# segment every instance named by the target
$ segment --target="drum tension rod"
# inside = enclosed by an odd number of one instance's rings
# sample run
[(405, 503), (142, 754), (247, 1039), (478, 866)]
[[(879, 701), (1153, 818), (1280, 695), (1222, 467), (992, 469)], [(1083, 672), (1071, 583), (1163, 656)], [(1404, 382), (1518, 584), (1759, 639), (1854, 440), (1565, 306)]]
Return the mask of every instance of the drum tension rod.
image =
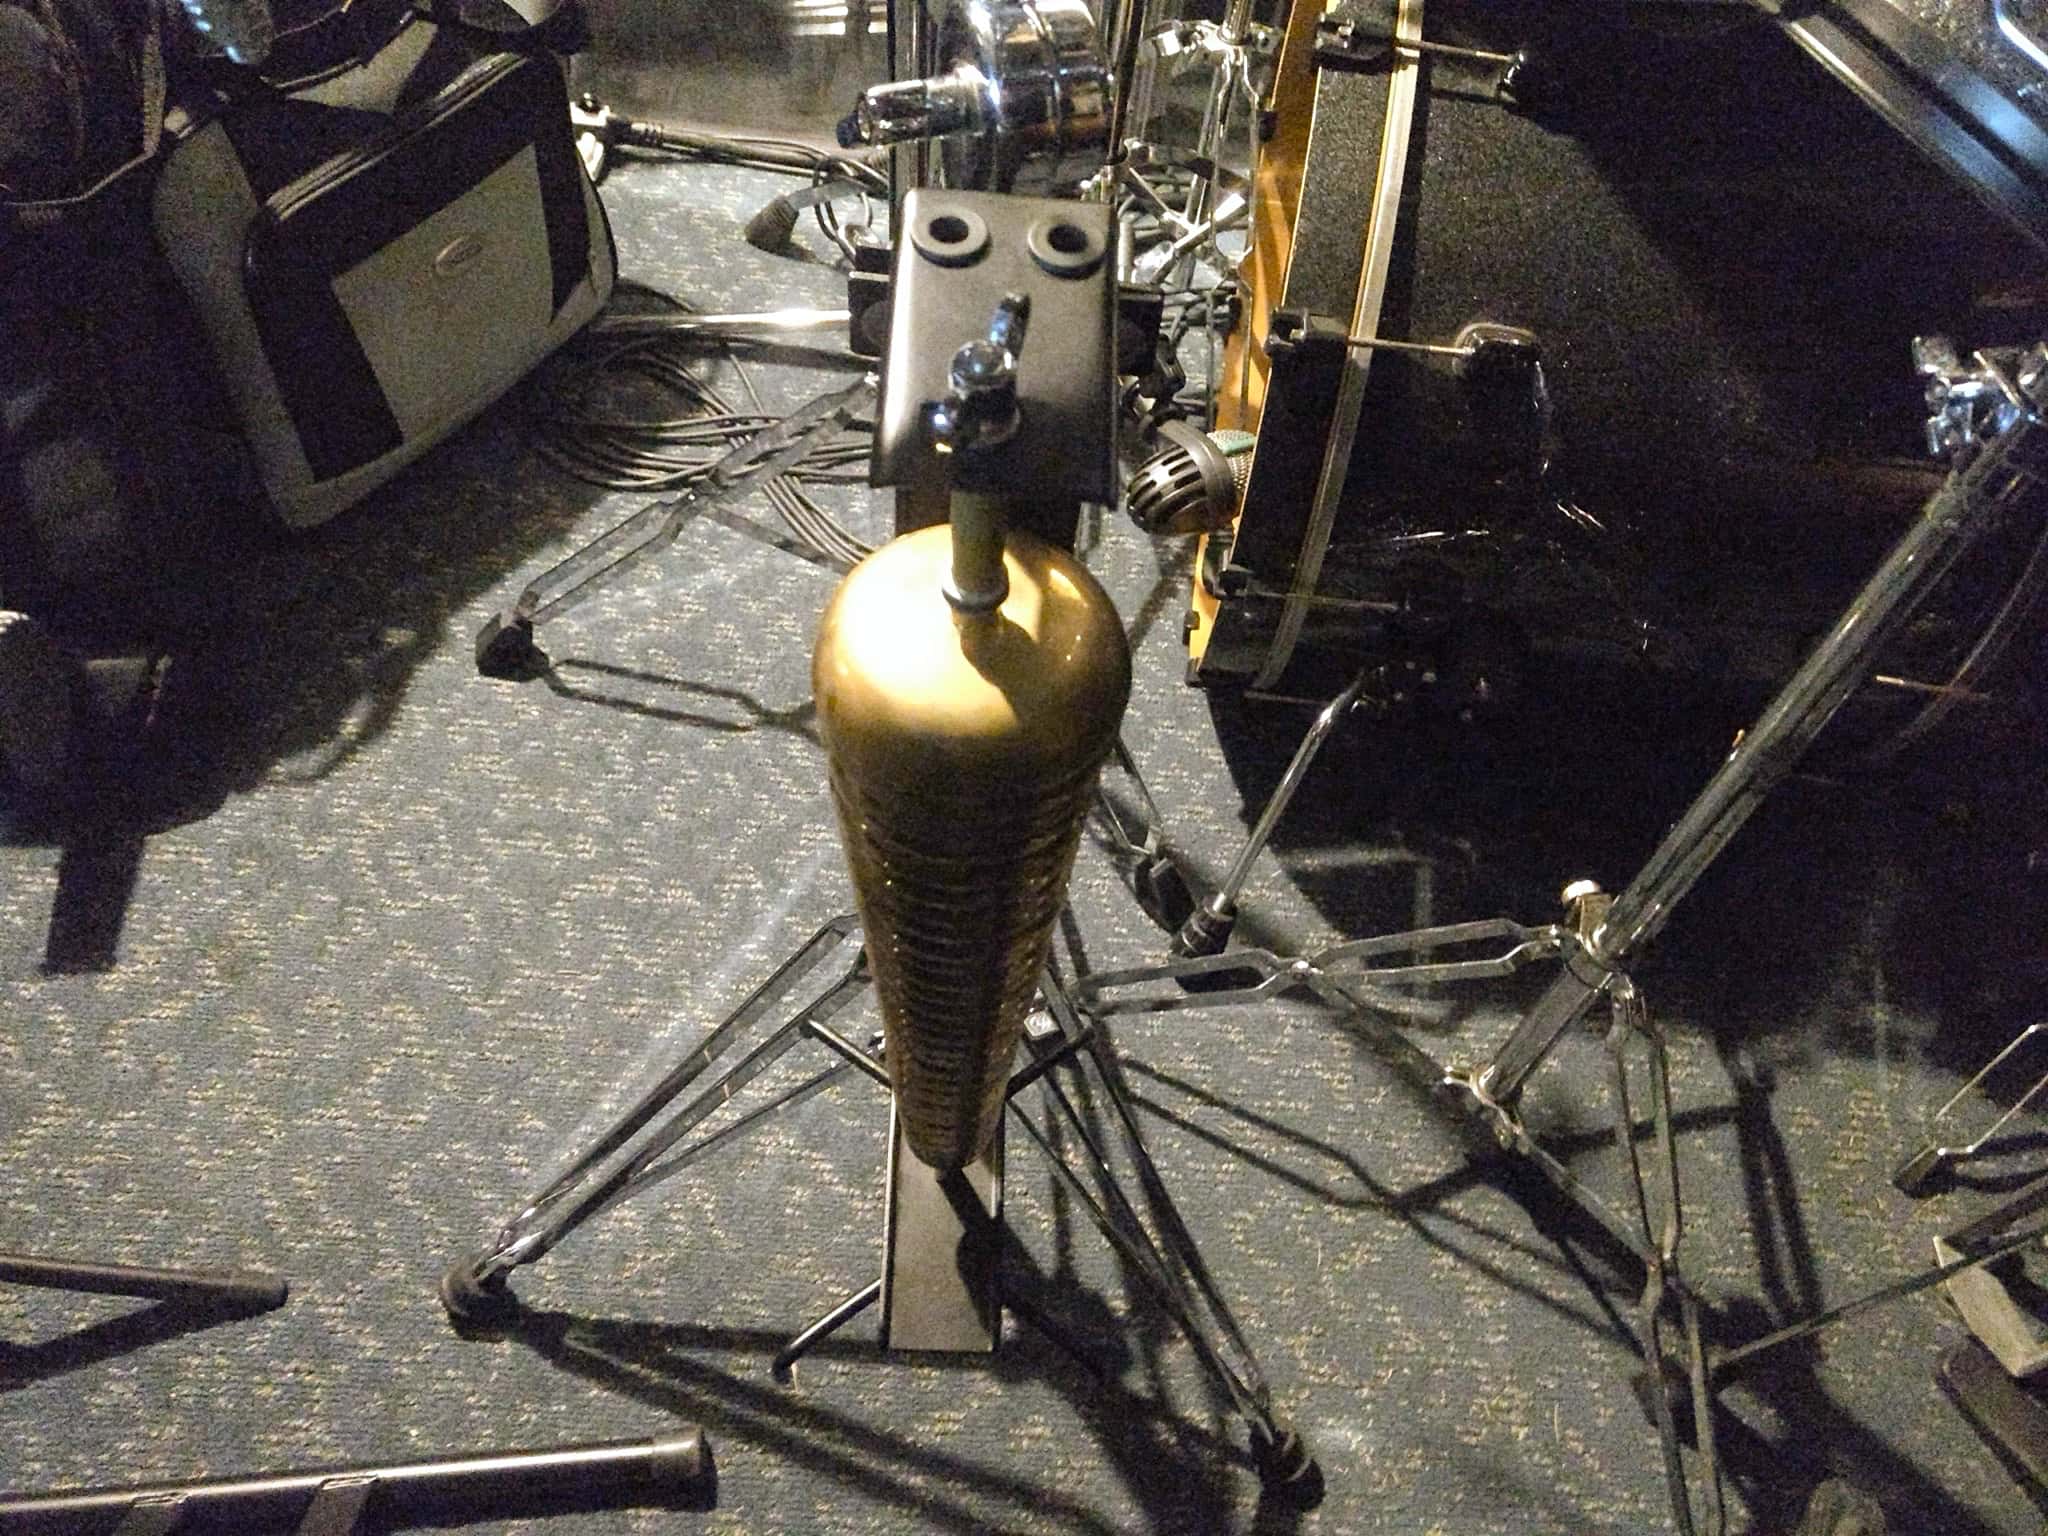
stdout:
[(1514, 63), (1517, 54), (1453, 45), (1424, 39), (1404, 40), (1396, 38), (1389, 23), (1324, 17), (1318, 23), (1318, 31), (1345, 55), (1343, 62), (1359, 64), (1377, 63), (1397, 50), (1433, 54), (1504, 66)]
[(1319, 66), (1347, 70), (1374, 70), (1391, 66), (1399, 52), (1433, 55), (1497, 67), (1494, 92), (1503, 103), (1520, 107), (1532, 106), (1533, 87), (1539, 84), (1527, 49), (1506, 52), (1420, 39), (1399, 39), (1391, 15), (1376, 18), (1320, 18), (1314, 56)]
[(1466, 366), (1483, 355), (1500, 359), (1518, 357), (1532, 362), (1540, 358), (1541, 346), (1535, 334), (1522, 328), (1484, 320), (1467, 322), (1448, 343), (1352, 335), (1343, 321), (1299, 308), (1275, 308), (1269, 317), (1264, 347), (1268, 357), (1277, 361), (1304, 349), (1335, 348), (1363, 351), (1385, 350), (1451, 358)]
[(1343, 344), (1354, 350), (1392, 350), (1458, 358), (1469, 357), (1476, 348), (1474, 344), (1427, 343), (1378, 337), (1346, 336)]

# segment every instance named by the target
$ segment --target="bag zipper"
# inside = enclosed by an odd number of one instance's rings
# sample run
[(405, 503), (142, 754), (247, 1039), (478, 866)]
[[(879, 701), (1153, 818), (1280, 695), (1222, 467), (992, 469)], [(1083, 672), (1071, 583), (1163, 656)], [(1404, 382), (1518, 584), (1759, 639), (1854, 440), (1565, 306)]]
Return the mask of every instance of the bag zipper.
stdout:
[(325, 162), (270, 195), (264, 204), (272, 225), (283, 222), (299, 209), (314, 202), (385, 157), (400, 144), (445, 122), (512, 72), (534, 62), (525, 54), (507, 53), (490, 56), (467, 67), (417, 110), (422, 114), (396, 118), (355, 147)]

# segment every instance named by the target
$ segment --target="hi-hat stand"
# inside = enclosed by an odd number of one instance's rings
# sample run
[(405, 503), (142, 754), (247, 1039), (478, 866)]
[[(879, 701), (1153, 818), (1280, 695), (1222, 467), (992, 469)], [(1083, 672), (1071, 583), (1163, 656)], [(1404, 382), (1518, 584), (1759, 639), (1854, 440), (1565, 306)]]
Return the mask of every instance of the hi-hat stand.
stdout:
[[(521, 1307), (508, 1282), (513, 1271), (538, 1260), (584, 1223), (734, 1143), (775, 1115), (857, 1074), (890, 1089), (878, 1042), (856, 1043), (833, 1023), (870, 985), (858, 921), (845, 915), (823, 925), (650, 1090), (506, 1223), (490, 1246), (452, 1265), (441, 1282), (442, 1301), (458, 1328), (487, 1332), (515, 1327)], [(1041, 978), (1041, 1005), (1027, 1028), (1025, 1058), (1008, 1080), (1006, 1119), (1045, 1155), (1056, 1180), (1183, 1333), (1203, 1369), (1248, 1428), (1252, 1458), (1267, 1485), (1311, 1497), (1317, 1482), (1313, 1462), (1294, 1428), (1272, 1407), (1270, 1386), (1241, 1329), (1203, 1264), (1148, 1152), (1101, 1026), (1081, 1016), (1055, 966)], [(1063, 1327), (1001, 1278), (1003, 1138), (969, 1168), (942, 1176), (912, 1156), (893, 1120), (882, 1274), (795, 1335), (773, 1360), (775, 1375), (785, 1379), (801, 1356), (880, 1301), (880, 1345), (887, 1350), (987, 1352), (998, 1346), (1004, 1307), (1072, 1352)], [(699, 1129), (791, 1049), (808, 1040), (838, 1059), (707, 1130)], [(1041, 1126), (1018, 1100), (1032, 1087), (1043, 1095), (1048, 1123)], [(1082, 1105), (1106, 1105), (1117, 1145), (1100, 1133)], [(1119, 1179), (1118, 1160), (1135, 1171), (1142, 1192), (1135, 1199)], [(707, 1079), (713, 1064), (736, 1052), (729, 1066)]]
[[(1703, 1304), (1678, 1271), (1682, 1224), (1665, 1044), (1628, 972), (1680, 902), (1773, 788), (1800, 763), (1811, 744), (1962, 554), (2008, 516), (2035, 514), (2048, 459), (2048, 344), (2019, 355), (1977, 357), (1977, 379), (1996, 407), (1950, 408), (1931, 425), (1950, 425), (1961, 438), (1952, 473), (1828, 633), (1746, 733), (1619, 897), (1581, 881), (1565, 889), (1565, 921), (1533, 926), (1500, 917), (1340, 943), (1300, 958), (1254, 949), (1188, 954), (1221, 944), (1249, 858), (1236, 862), (1221, 905), (1202, 909), (1182, 932), (1178, 959), (1085, 977), (1077, 990), (1084, 1016), (1094, 1018), (1246, 1003), (1287, 991), (1308, 990), (1366, 1026), (1417, 987), (1504, 977), (1536, 962), (1557, 962), (1558, 974), (1491, 1056), (1477, 1068), (1445, 1067), (1389, 1027), (1375, 1028), (1460, 1125), (1528, 1160), (1641, 1262), (1645, 1277), (1639, 1308), (1640, 1335), (1675, 1526), (1692, 1536), (1695, 1513), (1670, 1386), (1674, 1377), (1688, 1383), (1709, 1530), (1725, 1530), (1725, 1510), (1713, 1436), (1712, 1389), (1742, 1364), (1873, 1305), (1917, 1292), (2039, 1240), (2048, 1229), (2041, 1216), (1978, 1232), (1939, 1265), (1741, 1346), (1709, 1352), (1702, 1330)], [(1615, 1138), (1633, 1186), (1628, 1209), (1617, 1209), (1536, 1140), (1517, 1111), (1521, 1090), (1568, 1034), (1604, 1002)], [(1324, 711), (1252, 837), (1256, 853), (1322, 740), (1360, 700), (1363, 676)], [(1638, 1046), (1646, 1056), (1653, 1169), (1647, 1173), (1637, 1131), (1637, 1092), (1627, 1058)], [(1217, 990), (1186, 990), (1203, 979), (1250, 980)]]

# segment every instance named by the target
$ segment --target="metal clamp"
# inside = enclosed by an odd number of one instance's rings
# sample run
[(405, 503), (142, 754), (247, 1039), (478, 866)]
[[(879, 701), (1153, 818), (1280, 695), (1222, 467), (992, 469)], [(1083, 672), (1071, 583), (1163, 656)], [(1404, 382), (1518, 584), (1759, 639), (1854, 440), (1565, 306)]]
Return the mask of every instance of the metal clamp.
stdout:
[(1085, 0), (955, 0), (936, 15), (937, 72), (928, 78), (896, 81), (868, 89), (836, 130), (841, 147), (939, 141), (950, 187), (1031, 193), (1069, 186), (1100, 169), (1105, 157), (1114, 82)]
[(928, 421), (936, 448), (942, 453), (968, 452), (997, 446), (1014, 438), (1021, 420), (1017, 396), (1017, 365), (1028, 322), (1030, 303), (1028, 296), (1009, 292), (996, 304), (986, 336), (963, 344), (954, 355), (948, 374), (948, 395), (929, 407)]
[[(997, 303), (985, 335), (958, 348), (949, 367), (947, 396), (927, 407), (927, 421), (940, 462), (950, 467), (956, 455), (986, 452), (1015, 438), (1023, 420), (1017, 393), (1017, 354), (1023, 344), (1030, 307), (1028, 295), (1011, 291)], [(999, 608), (1010, 587), (1004, 557), (1006, 519), (998, 498), (954, 486), (950, 501), (952, 559), (944, 595), (958, 612), (986, 614)]]
[(1965, 363), (1951, 339), (1937, 335), (1913, 338), (1912, 356), (1915, 372), (1925, 380), (1927, 450), (1931, 457), (1950, 459), (2005, 431), (2027, 407), (2011, 373), (2020, 355), (2015, 349), (1974, 351)]
[(1164, 23), (1146, 38), (1146, 45), (1159, 59), (1185, 59), (1195, 55), (1224, 56), (1235, 54), (1267, 56), (1276, 51), (1278, 36), (1274, 28), (1260, 23), (1247, 24), (1240, 35), (1233, 36), (1225, 27), (1214, 22), (1179, 19)]

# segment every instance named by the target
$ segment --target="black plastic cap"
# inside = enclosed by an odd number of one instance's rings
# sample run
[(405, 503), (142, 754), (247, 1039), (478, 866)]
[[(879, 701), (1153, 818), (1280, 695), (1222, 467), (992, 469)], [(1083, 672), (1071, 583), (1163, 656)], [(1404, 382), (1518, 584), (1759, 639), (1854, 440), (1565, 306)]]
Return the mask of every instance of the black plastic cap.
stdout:
[(469, 1335), (500, 1333), (511, 1324), (521, 1310), (518, 1299), (502, 1279), (487, 1282), (478, 1281), (474, 1259), (456, 1261), (445, 1271), (439, 1285), (439, 1297), (448, 1316), (459, 1332)]
[(534, 642), (532, 621), (519, 617), (510, 609), (494, 616), (478, 633), (475, 650), (478, 672), (485, 677), (523, 681), (529, 680), (545, 670), (548, 657)]
[(754, 214), (744, 226), (744, 237), (749, 245), (767, 252), (780, 251), (789, 244), (798, 220), (798, 211), (787, 196), (778, 196)]

